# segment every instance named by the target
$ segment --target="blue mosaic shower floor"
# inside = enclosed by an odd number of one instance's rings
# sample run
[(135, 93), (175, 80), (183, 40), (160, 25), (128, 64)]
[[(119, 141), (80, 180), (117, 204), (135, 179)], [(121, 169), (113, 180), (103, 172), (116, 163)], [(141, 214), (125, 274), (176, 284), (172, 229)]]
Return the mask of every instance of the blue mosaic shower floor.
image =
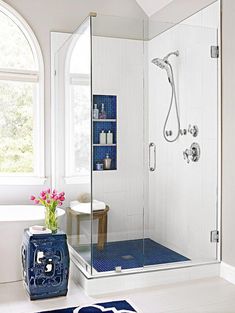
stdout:
[(110, 242), (106, 244), (104, 250), (98, 250), (96, 244), (94, 245), (93, 252), (93, 266), (97, 272), (114, 271), (115, 267), (119, 266), (123, 269), (128, 269), (142, 267), (144, 263), (144, 265), (151, 265), (187, 261), (191, 260), (184, 256), (179, 254), (174, 251), (167, 248), (148, 238), (144, 239), (144, 255), (143, 252), (143, 239), (120, 241), (114, 242)]

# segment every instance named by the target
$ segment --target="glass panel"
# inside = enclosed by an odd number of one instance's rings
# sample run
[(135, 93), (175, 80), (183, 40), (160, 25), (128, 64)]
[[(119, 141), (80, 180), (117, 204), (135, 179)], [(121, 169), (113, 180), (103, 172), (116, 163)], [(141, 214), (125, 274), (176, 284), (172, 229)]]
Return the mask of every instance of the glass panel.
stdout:
[(89, 272), (91, 263), (91, 55), (90, 18), (87, 18), (74, 34), (70, 36), (64, 34), (62, 47), (55, 53), (55, 61), (56, 77), (55, 82), (56, 92), (55, 96), (56, 104), (56, 153), (56, 188), (60, 190), (64, 190), (66, 195), (67, 219), (67, 229), (68, 241), (72, 249), (72, 253), (80, 264)]
[(38, 85), (32, 83), (0, 81), (0, 135), (1, 139), (0, 144), (0, 174), (23, 173), (34, 173), (33, 132), (33, 107), (37, 86)]
[[(157, 170), (149, 173), (149, 200), (148, 215), (146, 215), (146, 230), (149, 234), (151, 241), (145, 244), (145, 265), (164, 264), (178, 265), (188, 263), (192, 264), (216, 260), (216, 243), (210, 243), (210, 232), (217, 229), (217, 208), (218, 140), (218, 58), (211, 58), (211, 46), (218, 46), (219, 8), (218, 2), (196, 14), (182, 23), (149, 40), (149, 54), (148, 58), (149, 74), (149, 142), (156, 143), (157, 165)], [(176, 105), (178, 108), (181, 132), (177, 140), (171, 143), (178, 135), (178, 126)], [(174, 51), (179, 52), (168, 57), (168, 65), (162, 58)], [(173, 98), (172, 108), (168, 120), (167, 116)], [(169, 62), (173, 69), (172, 73)]]
[(92, 54), (93, 119), (93, 173), (92, 177), (93, 187), (93, 223), (92, 227), (93, 251), (93, 274), (97, 275), (109, 272), (120, 272), (143, 267), (143, 232), (144, 188), (143, 184), (144, 168), (144, 91), (143, 87), (144, 59), (144, 30), (142, 21), (125, 18), (101, 16), (99, 15), (93, 19)]
[(31, 47), (26, 37), (20, 28), (9, 17), (0, 11), (0, 52), (1, 50), (0, 59), (0, 68), (11, 69), (37, 70), (37, 66), (37, 62), (34, 57)]

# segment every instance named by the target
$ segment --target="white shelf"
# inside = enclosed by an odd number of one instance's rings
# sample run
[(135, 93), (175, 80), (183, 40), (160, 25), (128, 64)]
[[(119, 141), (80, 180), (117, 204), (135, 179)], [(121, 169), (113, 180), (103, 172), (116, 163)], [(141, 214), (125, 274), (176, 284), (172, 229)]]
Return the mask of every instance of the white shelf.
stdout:
[(93, 119), (93, 122), (116, 122), (116, 119)]
[(116, 170), (118, 169), (112, 169), (108, 170), (93, 170), (94, 173), (99, 173), (97, 172), (101, 173), (114, 172), (118, 171)]
[(116, 144), (93, 144), (93, 146), (116, 146)]

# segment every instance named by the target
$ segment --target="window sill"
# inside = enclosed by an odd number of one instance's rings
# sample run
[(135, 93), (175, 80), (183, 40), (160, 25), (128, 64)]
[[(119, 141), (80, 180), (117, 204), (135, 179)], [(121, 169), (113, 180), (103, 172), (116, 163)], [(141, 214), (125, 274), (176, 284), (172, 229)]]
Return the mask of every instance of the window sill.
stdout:
[(65, 183), (69, 185), (72, 184), (91, 184), (91, 179), (89, 175), (87, 176), (82, 176), (68, 177), (64, 177)]
[(17, 186), (28, 185), (44, 185), (47, 179), (46, 177), (41, 177), (23, 176), (0, 176), (0, 185), (13, 185)]

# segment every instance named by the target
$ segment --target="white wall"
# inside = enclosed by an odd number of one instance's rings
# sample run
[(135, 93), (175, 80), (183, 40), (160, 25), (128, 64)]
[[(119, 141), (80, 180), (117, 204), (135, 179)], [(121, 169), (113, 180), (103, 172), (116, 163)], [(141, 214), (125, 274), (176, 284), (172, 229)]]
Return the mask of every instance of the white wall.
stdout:
[[(184, 24), (178, 25), (150, 41), (149, 46), (149, 91), (150, 119), (149, 126), (150, 140), (157, 144), (157, 171), (149, 174), (149, 226), (151, 237), (157, 241), (193, 259), (215, 259), (216, 255), (215, 244), (210, 243), (210, 231), (216, 229), (217, 154), (217, 59), (210, 58), (210, 45), (217, 45), (217, 33), (216, 29), (218, 18), (213, 28), (205, 27), (205, 22), (210, 14), (219, 17), (218, 8), (213, 6), (202, 13), (198, 13)], [(170, 101), (170, 95), (171, 91), (165, 71), (161, 70), (150, 63), (153, 58), (163, 57), (168, 53), (179, 49), (180, 57), (171, 57), (175, 75), (181, 122), (181, 128), (188, 128), (189, 124), (199, 126), (199, 135), (194, 139), (191, 134), (180, 137), (176, 143), (167, 143), (163, 138), (163, 127)], [(201, 151), (201, 157), (198, 163), (187, 164), (183, 157), (183, 151), (194, 142), (200, 143)], [(173, 118), (167, 126), (175, 131), (175, 123)]]
[(222, 116), (223, 130), (223, 135), (222, 139), (223, 145), (223, 161), (222, 168), (223, 166), (222, 193), (222, 260), (230, 265), (235, 266), (235, 238), (234, 234), (235, 224), (235, 211), (234, 207), (235, 199), (235, 172), (234, 159), (235, 143), (234, 139), (235, 127), (235, 107), (234, 103), (235, 99), (234, 76), (235, 70), (235, 62), (232, 62), (235, 54), (234, 22), (235, 20), (235, 0), (224, 0), (222, 4), (222, 70), (223, 84), (222, 88), (223, 90), (222, 94), (223, 112)]

